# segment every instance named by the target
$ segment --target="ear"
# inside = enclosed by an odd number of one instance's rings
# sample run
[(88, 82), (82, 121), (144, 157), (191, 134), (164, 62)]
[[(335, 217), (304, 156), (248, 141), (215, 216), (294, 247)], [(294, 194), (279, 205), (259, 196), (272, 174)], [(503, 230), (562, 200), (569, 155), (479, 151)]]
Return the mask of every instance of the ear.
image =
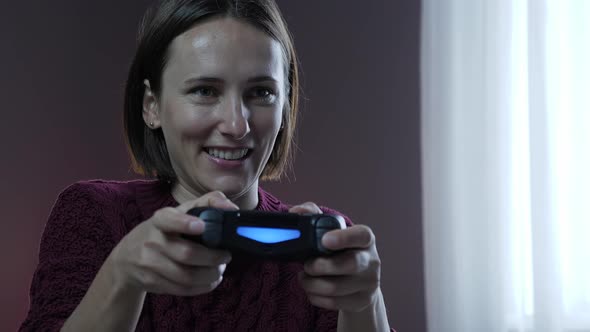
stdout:
[(144, 83), (144, 87), (143, 106), (143, 111), (142, 113), (145, 124), (151, 129), (155, 129), (160, 127), (160, 123), (159, 110), (158, 102), (155, 95), (151, 89), (150, 83), (146, 78), (143, 83)]

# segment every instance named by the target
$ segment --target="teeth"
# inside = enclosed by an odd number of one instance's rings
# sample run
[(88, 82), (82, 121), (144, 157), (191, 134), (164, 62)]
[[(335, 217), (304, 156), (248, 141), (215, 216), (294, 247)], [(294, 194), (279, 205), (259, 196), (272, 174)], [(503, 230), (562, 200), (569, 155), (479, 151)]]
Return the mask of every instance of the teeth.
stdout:
[(222, 159), (230, 160), (234, 160), (239, 159), (243, 157), (247, 154), (248, 150), (248, 149), (223, 150), (212, 148), (208, 148), (207, 153), (214, 157)]

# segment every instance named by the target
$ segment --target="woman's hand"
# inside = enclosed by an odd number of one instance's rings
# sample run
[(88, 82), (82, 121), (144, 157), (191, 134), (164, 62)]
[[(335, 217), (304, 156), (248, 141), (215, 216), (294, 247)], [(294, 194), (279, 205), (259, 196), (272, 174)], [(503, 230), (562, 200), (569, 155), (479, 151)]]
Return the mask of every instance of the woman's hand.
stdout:
[[(356, 225), (346, 229), (330, 231), (323, 236), (322, 245), (328, 249), (343, 251), (333, 255), (311, 259), (304, 263), (304, 271), (300, 276), (301, 285), (306, 292), (311, 303), (316, 306), (332, 310), (340, 310), (346, 312), (359, 312), (375, 303), (380, 292), (380, 271), (381, 263), (375, 245), (375, 236), (369, 227), (362, 225)], [(322, 212), (316, 204), (308, 202), (291, 208), (288, 212), (318, 214)]]
[(226, 265), (231, 259), (230, 252), (210, 249), (181, 237), (182, 234), (199, 235), (204, 231), (205, 223), (198, 218), (185, 213), (193, 207), (209, 206), (222, 209), (239, 209), (223, 193), (216, 191), (202, 196), (195, 200), (184, 203), (175, 208), (167, 207), (156, 211), (152, 217), (139, 225), (120, 241), (108, 258), (111, 262), (116, 286), (125, 287), (153, 293), (188, 296), (210, 292), (220, 284)]

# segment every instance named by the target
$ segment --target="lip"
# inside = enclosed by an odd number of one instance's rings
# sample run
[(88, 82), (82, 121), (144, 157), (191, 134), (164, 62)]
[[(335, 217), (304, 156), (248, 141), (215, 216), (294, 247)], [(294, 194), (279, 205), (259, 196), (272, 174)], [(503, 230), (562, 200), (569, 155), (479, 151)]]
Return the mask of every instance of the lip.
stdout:
[[(208, 146), (203, 149), (203, 152), (209, 160), (219, 168), (224, 169), (235, 169), (243, 166), (250, 156), (253, 148), (243, 147), (238, 147), (216, 146)], [(245, 156), (241, 159), (237, 160), (229, 160), (217, 158), (207, 153), (206, 149), (210, 149), (208, 148), (213, 148), (223, 150), (245, 149), (249, 150)]]
[(231, 150), (240, 149), (247, 149), (251, 150), (253, 149), (252, 147), (244, 146), (227, 146), (215, 145), (211, 145), (209, 146), (204, 146), (203, 148), (204, 150), (209, 149)]

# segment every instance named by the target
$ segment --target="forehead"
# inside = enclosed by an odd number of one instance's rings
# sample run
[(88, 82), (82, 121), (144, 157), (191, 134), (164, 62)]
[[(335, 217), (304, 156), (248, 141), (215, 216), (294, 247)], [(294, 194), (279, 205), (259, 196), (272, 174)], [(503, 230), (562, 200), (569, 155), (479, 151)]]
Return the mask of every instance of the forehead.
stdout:
[(164, 75), (168, 75), (180, 79), (188, 77), (203, 76), (220, 77), (226, 79), (247, 79), (254, 76), (269, 76), (279, 80), (283, 80), (283, 51), (280, 43), (262, 31), (249, 24), (233, 18), (217, 18), (197, 25), (178, 36), (172, 41), (169, 51), (169, 57)]

